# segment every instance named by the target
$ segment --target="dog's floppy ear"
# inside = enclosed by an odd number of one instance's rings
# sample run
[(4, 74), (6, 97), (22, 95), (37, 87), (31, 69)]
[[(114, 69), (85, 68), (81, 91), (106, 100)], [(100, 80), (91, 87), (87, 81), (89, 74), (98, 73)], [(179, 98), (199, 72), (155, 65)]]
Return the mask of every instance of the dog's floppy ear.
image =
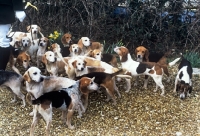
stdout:
[(61, 39), (62, 44), (66, 45), (67, 43), (65, 39), (65, 35), (63, 35)]
[(46, 66), (47, 62), (46, 55), (44, 54), (42, 57), (42, 61)]
[(75, 62), (72, 62), (73, 67), (76, 68), (77, 68), (76, 64), (77, 60), (73, 61)]
[(86, 67), (87, 61), (84, 60), (84, 64)]
[(27, 26), (27, 31), (30, 32), (31, 32), (31, 26), (29, 26), (31, 25)]
[(78, 48), (78, 54), (80, 55), (82, 51), (82, 50), (79, 46)]
[(31, 81), (31, 79), (28, 73), (28, 72), (27, 70), (23, 76), (23, 79), (28, 82), (30, 83)]
[(46, 37), (47, 43), (47, 48), (50, 47), (50, 40), (47, 38)]
[(147, 48), (145, 51), (144, 57), (145, 56), (146, 61), (149, 62), (149, 52)]
[(72, 44), (69, 48), (69, 51), (72, 52)]

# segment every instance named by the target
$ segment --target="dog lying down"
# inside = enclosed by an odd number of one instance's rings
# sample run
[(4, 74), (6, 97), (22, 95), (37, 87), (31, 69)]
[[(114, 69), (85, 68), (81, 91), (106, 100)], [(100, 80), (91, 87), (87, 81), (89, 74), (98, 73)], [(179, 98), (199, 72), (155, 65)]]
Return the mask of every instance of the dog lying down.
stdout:
[[(74, 129), (74, 126), (71, 125), (71, 119), (74, 112), (76, 109), (80, 115), (77, 117), (81, 117), (83, 112), (85, 112), (85, 109), (80, 98), (80, 93), (88, 90), (91, 91), (96, 90), (98, 89), (98, 85), (94, 82), (94, 78), (90, 78), (84, 77), (79, 80), (73, 85), (67, 88), (64, 88), (60, 89), (62, 90), (49, 92), (44, 94), (38, 98), (34, 100), (32, 100), (31, 94), (28, 93), (27, 97), (27, 101), (31, 104), (35, 106), (34, 107), (33, 113), (34, 112), (33, 120), (30, 131), (30, 135), (34, 135), (34, 129), (38, 121), (38, 112), (42, 115), (46, 122), (47, 127), (46, 128), (46, 135), (49, 135), (50, 131), (50, 127), (52, 120), (52, 116), (53, 112), (52, 111), (52, 107), (59, 109), (62, 111), (62, 116), (63, 122), (67, 124), (70, 129)], [(67, 121), (66, 123), (66, 119), (67, 117)]]
[[(82, 75), (83, 76), (76, 77), (76, 80), (81, 79), (83, 77), (87, 77), (91, 78), (95, 77), (95, 78), (94, 82), (101, 86), (105, 88), (108, 95), (107, 100), (108, 101), (110, 100), (110, 96), (113, 100), (114, 104), (116, 104), (116, 101), (114, 93), (115, 89), (114, 88), (115, 81), (114, 83), (113, 77), (118, 76), (120, 77), (119, 73), (123, 73), (123, 69), (120, 70), (116, 72), (111, 74), (103, 72), (94, 72)], [(84, 93), (82, 98), (83, 98), (84, 107), (87, 108), (88, 102), (88, 98), (89, 92), (86, 92)], [(127, 78), (131, 78), (131, 76), (123, 75), (121, 75), (122, 77), (127, 76)], [(119, 96), (121, 96), (118, 90), (116, 90)]]
[(22, 98), (23, 103), (23, 107), (25, 107), (26, 103), (25, 101), (25, 97), (23, 93), (20, 91), (22, 87), (21, 88), (21, 84), (23, 80), (23, 79), (21, 75), (14, 72), (8, 71), (6, 71), (0, 70), (0, 86), (5, 86), (11, 89), (14, 94), (14, 99), (10, 102), (15, 102), (16, 100), (16, 96), (18, 96), (21, 100)]

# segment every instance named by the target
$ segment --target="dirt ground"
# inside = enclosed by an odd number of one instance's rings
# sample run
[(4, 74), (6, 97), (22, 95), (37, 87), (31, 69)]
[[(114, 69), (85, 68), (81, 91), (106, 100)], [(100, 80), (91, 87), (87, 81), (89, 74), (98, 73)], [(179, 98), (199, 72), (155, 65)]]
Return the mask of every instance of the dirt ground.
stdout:
[[(174, 81), (177, 70), (177, 66), (170, 69), (172, 77), (168, 84), (166, 76), (164, 76), (163, 82), (166, 92), (164, 97), (160, 95), (161, 91), (153, 92), (155, 85), (151, 78), (147, 89), (143, 89), (143, 77), (140, 77), (139, 86), (135, 87), (134, 82), (135, 78), (133, 78), (132, 87), (131, 91), (129, 93), (125, 93), (124, 85), (124, 81), (116, 83), (119, 88), (122, 98), (117, 98), (117, 105), (113, 107), (112, 102), (113, 101), (105, 102), (106, 96), (104, 92), (100, 94), (95, 92), (90, 95), (88, 109), (81, 119), (77, 118), (77, 113), (73, 116), (72, 123), (77, 128), (73, 130), (69, 130), (66, 125), (61, 122), (61, 112), (57, 110), (52, 111), (54, 112), (51, 128), (51, 135), (54, 136), (162, 136), (174, 136), (180, 133), (184, 136), (200, 136), (200, 86), (199, 88), (200, 80), (200, 76), (196, 74), (193, 78), (193, 91), (190, 98), (186, 98), (185, 100), (180, 100), (179, 97), (172, 93), (174, 85)], [(31, 105), (27, 104), (26, 108), (21, 107), (23, 101), (19, 100), (15, 103), (10, 103), (12, 97), (12, 93), (5, 89), (0, 90), (0, 135), (5, 136), (25, 136), (29, 135), (30, 126), (33, 118), (29, 114), (32, 110)], [(35, 135), (38, 136), (45, 135), (45, 122), (41, 119), (35, 129)]]

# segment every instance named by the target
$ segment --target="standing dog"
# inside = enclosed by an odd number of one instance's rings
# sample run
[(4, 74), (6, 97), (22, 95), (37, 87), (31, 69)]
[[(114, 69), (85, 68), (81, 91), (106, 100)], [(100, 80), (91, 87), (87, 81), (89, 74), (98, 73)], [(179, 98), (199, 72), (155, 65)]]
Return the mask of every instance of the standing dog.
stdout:
[[(95, 78), (94, 82), (103, 87), (106, 89), (107, 95), (108, 96), (106, 101), (109, 101), (111, 97), (115, 106), (116, 102), (116, 99), (114, 93), (115, 92), (114, 85), (115, 84), (113, 80), (113, 76), (114, 77), (119, 74), (123, 72), (122, 68), (121, 70), (118, 71), (114, 73), (110, 74), (103, 72), (94, 72), (82, 75), (83, 76), (76, 77), (76, 79), (79, 79), (83, 77), (88, 77), (90, 78), (95, 77)], [(87, 108), (88, 104), (88, 100), (89, 92), (85, 92), (83, 95), (83, 101), (85, 109)], [(121, 96), (118, 91), (117, 89), (117, 92), (120, 97)]]
[(37, 53), (37, 66), (38, 68), (41, 62), (42, 62), (42, 58), (46, 51), (46, 48), (50, 46), (50, 43), (48, 38), (44, 37), (43, 37), (39, 39), (39, 44), (37, 45), (39, 45)]
[(185, 97), (190, 96), (190, 94), (192, 90), (192, 76), (193, 70), (190, 62), (182, 56), (182, 60), (178, 67), (178, 71), (179, 70), (176, 77), (175, 82), (174, 92), (180, 93), (180, 99), (184, 99)]
[[(123, 69), (127, 70), (130, 75), (135, 76), (144, 75), (148, 75), (152, 77), (156, 84), (156, 89), (153, 91), (156, 92), (159, 85), (162, 91), (161, 95), (164, 95), (165, 91), (164, 92), (164, 87), (162, 83), (162, 79), (164, 72), (164, 71), (163, 67), (156, 63), (146, 62), (139, 62), (135, 61), (132, 59), (128, 49), (126, 47), (122, 46), (120, 47), (118, 47), (114, 48), (114, 51), (119, 55), (121, 63)], [(169, 65), (173, 65), (181, 59), (179, 58), (176, 59), (168, 64)], [(130, 81), (127, 82), (129, 82), (128, 85), (129, 91), (130, 89)]]
[[(83, 91), (92, 90), (97, 90), (98, 88), (98, 86), (93, 82), (94, 78), (93, 79), (89, 78), (83, 77), (73, 85), (67, 88), (63, 88), (63, 89), (59, 91), (55, 91), (43, 94), (43, 95), (36, 99), (31, 101), (30, 103), (33, 105), (34, 105), (33, 114), (34, 112), (33, 120), (30, 131), (30, 135), (33, 136), (34, 132), (34, 129), (38, 121), (38, 113), (40, 113), (42, 115), (46, 122), (46, 135), (49, 136), (50, 131), (50, 127), (52, 120), (53, 109), (51, 108), (57, 108), (62, 110), (62, 116), (63, 122), (67, 124), (69, 129), (74, 129), (74, 126), (71, 125), (71, 120), (74, 112), (77, 108), (79, 110), (80, 114), (82, 113), (81, 109), (82, 103), (80, 97), (80, 91), (85, 92)], [(26, 97), (28, 98), (28, 101), (30, 101), (30, 97)], [(84, 107), (82, 108), (83, 112), (85, 111)], [(66, 120), (67, 117), (67, 122)]]
[(56, 90), (61, 90), (63, 88), (68, 88), (70, 86), (75, 84), (75, 81), (68, 78), (62, 77), (57, 77), (47, 76), (41, 75), (41, 70), (36, 67), (30, 67), (25, 73), (23, 76), (23, 78), (26, 82), (26, 88), (27, 92), (29, 92), (36, 98), (40, 97), (42, 94)]
[(0, 86), (5, 86), (10, 88), (14, 94), (14, 99), (10, 102), (15, 102), (16, 100), (16, 96), (18, 96), (21, 100), (22, 98), (23, 103), (23, 107), (25, 107), (26, 103), (25, 101), (25, 97), (23, 93), (19, 90), (21, 90), (21, 84), (23, 80), (22, 76), (14, 72), (8, 71), (6, 71), (0, 70)]

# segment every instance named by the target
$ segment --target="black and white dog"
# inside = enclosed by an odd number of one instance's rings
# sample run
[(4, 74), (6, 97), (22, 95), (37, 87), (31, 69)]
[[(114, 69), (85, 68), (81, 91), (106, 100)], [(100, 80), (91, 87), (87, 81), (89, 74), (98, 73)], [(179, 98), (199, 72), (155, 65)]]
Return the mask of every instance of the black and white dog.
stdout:
[(192, 80), (191, 82), (193, 70), (191, 64), (187, 59), (183, 57), (183, 54), (182, 56), (182, 60), (178, 67), (179, 70), (175, 80), (175, 86), (174, 90), (175, 94), (176, 92), (180, 94), (180, 99), (183, 99), (187, 97), (188, 95), (189, 97), (192, 90)]
[(23, 100), (23, 106), (24, 108), (26, 104), (25, 100), (25, 97), (23, 93), (19, 90), (21, 90), (21, 86), (23, 79), (21, 75), (14, 72), (8, 71), (0, 70), (0, 86), (5, 86), (11, 89), (14, 94), (14, 99), (10, 102), (15, 102), (16, 100), (16, 96), (17, 96), (21, 99)]

